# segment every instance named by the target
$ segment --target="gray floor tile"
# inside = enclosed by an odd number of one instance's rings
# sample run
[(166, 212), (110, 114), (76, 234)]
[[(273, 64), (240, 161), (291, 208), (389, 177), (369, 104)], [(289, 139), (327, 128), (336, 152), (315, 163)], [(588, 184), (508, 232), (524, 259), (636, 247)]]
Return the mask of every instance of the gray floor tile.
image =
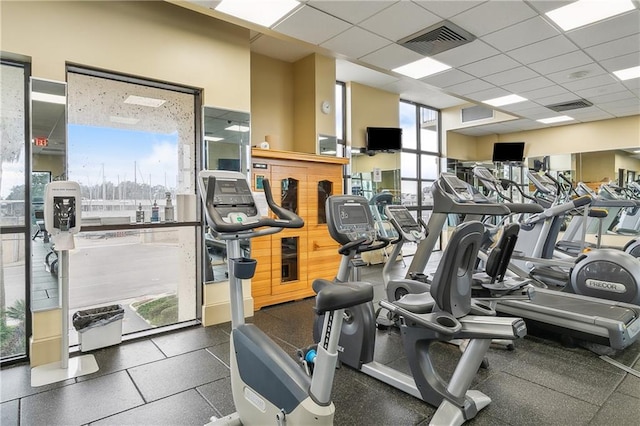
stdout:
[(163, 425), (172, 426), (178, 425), (185, 426), (189, 425), (200, 426), (206, 424), (215, 413), (213, 409), (202, 396), (197, 393), (193, 388), (186, 391), (140, 406), (106, 418), (96, 422), (92, 422), (91, 425), (140, 425), (159, 426)]
[(497, 418), (504, 422), (515, 425), (586, 425), (597, 411), (598, 407), (567, 395), (503, 372), (492, 375), (476, 388), (487, 395), (492, 399), (492, 403), (485, 409), (487, 415)]
[(174, 394), (229, 376), (229, 369), (206, 350), (198, 350), (152, 363), (132, 368), (128, 370), (131, 377), (147, 402), (153, 401)]
[(102, 418), (142, 405), (144, 401), (126, 372), (119, 372), (26, 397), (21, 400), (20, 421), (21, 425), (83, 425)]
[(229, 340), (229, 335), (218, 326), (202, 327), (199, 326), (162, 335), (152, 338), (153, 342), (157, 345), (164, 354), (169, 357), (201, 349), (221, 343), (225, 342)]
[(590, 425), (614, 426), (634, 426), (640, 424), (640, 399), (635, 398), (616, 392), (609, 399), (591, 421)]
[(0, 404), (0, 425), (5, 426), (19, 426), (19, 400), (16, 399), (11, 401)]
[(165, 355), (149, 340), (142, 340), (113, 346), (91, 352), (95, 357), (100, 370), (93, 374), (78, 377), (78, 381), (88, 380), (95, 377), (130, 368), (136, 366), (159, 360), (164, 359)]
[(214, 382), (201, 386), (195, 389), (215, 408), (218, 417), (226, 416), (235, 412), (235, 408), (233, 400), (230, 377), (226, 377)]
[(616, 390), (617, 392), (640, 399), (640, 378), (631, 374), (627, 374), (627, 375), (619, 386)]
[(18, 398), (46, 391), (75, 383), (75, 379), (71, 379), (39, 387), (31, 387), (31, 369), (29, 365), (23, 364), (10, 367), (1, 370), (0, 391), (0, 402), (4, 402)]
[[(255, 313), (252, 322), (273, 339), (278, 338), (290, 344), (294, 349), (304, 347), (313, 343), (313, 333), (314, 315), (310, 315), (302, 317), (296, 317), (295, 321), (290, 318), (285, 320), (279, 318), (261, 310)], [(309, 308), (310, 313), (313, 311)]]
[(226, 342), (218, 345), (212, 346), (205, 349), (212, 354), (225, 364), (229, 369), (230, 365), (230, 342)]

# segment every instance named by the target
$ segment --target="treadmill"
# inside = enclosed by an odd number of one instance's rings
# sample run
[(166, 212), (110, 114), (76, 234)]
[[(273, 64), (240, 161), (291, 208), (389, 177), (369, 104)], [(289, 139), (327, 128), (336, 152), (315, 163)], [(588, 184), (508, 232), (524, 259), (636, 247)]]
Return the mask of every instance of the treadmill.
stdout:
[[(496, 312), (504, 315), (522, 317), (531, 327), (532, 332), (538, 329), (559, 334), (564, 337), (573, 338), (609, 347), (615, 350), (622, 350), (636, 341), (640, 335), (640, 306), (614, 301), (567, 293), (546, 288), (534, 287), (531, 291), (531, 300), (497, 300)], [(472, 187), (452, 174), (443, 173), (432, 187), (434, 199), (434, 211), (428, 224), (429, 236), (419, 245), (409, 269), (412, 272), (423, 272), (448, 213), (464, 214), (472, 218), (487, 214), (496, 214), (499, 206), (516, 209), (525, 208), (516, 204), (495, 204), (483, 202), (487, 198), (473, 191)], [(527, 203), (523, 206), (533, 206)]]

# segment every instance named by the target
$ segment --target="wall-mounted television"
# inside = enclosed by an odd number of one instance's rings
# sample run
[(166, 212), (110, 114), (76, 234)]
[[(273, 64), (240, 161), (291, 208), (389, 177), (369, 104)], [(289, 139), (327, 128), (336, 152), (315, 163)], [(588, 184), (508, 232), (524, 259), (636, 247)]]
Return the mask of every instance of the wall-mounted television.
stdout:
[(366, 132), (366, 150), (369, 152), (381, 151), (386, 152), (391, 152), (400, 151), (402, 148), (402, 128), (380, 127), (367, 127)]
[(524, 157), (524, 150), (525, 142), (499, 142), (498, 143), (494, 143), (492, 161), (495, 162), (522, 162)]

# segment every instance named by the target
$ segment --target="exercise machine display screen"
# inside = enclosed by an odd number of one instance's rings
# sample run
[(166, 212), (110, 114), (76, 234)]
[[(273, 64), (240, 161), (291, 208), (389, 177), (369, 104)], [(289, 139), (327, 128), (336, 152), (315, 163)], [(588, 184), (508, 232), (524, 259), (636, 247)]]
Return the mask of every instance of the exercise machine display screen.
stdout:
[(366, 209), (366, 207), (360, 204), (345, 204), (341, 205), (338, 205), (338, 210), (339, 230), (351, 230), (355, 228), (367, 228), (369, 223)]
[[(253, 217), (258, 216), (258, 210), (251, 192), (246, 180), (236, 179), (232, 179), (216, 178), (213, 194), (213, 205), (224, 220), (229, 220), (228, 215), (232, 213), (242, 213), (249, 217)], [(208, 183), (209, 179), (205, 178), (203, 181), (205, 194), (208, 187)]]
[(408, 232), (412, 230), (420, 230), (420, 227), (414, 218), (410, 213), (405, 207), (398, 206), (388, 207), (387, 211), (391, 219), (396, 221), (399, 226), (404, 232)]
[(330, 234), (338, 243), (343, 244), (362, 238), (369, 239), (373, 241), (376, 237), (375, 223), (367, 199), (359, 196), (333, 196), (328, 198), (327, 203), (328, 209), (327, 222)]
[(556, 189), (555, 185), (548, 177), (528, 172), (528, 177), (529, 179), (539, 191), (543, 192), (548, 194), (555, 193)]
[(441, 173), (442, 180), (447, 187), (447, 193), (456, 197), (458, 202), (466, 202), (474, 200), (474, 196), (469, 187), (466, 183), (461, 180), (454, 175), (447, 173)]

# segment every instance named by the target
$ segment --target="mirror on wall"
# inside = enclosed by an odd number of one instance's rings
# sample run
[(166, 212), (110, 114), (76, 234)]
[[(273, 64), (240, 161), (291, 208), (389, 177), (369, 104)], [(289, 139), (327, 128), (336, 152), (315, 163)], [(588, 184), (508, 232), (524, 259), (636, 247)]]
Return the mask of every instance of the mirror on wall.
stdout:
[[(249, 179), (250, 167), (250, 113), (235, 111), (205, 106), (203, 110), (204, 167), (210, 170), (225, 170), (243, 172)], [(204, 276), (206, 282), (218, 282), (228, 280), (228, 270), (226, 260), (226, 247), (224, 241), (214, 239), (208, 229), (205, 233), (206, 256)], [(240, 244), (244, 256), (249, 256), (249, 242), (244, 241)]]
[(351, 193), (354, 195), (360, 195), (370, 200), (379, 193), (387, 193), (392, 196), (394, 204), (400, 204), (402, 198), (400, 176), (400, 153), (378, 153), (372, 156), (362, 153), (352, 152), (351, 173)]
[(67, 180), (67, 83), (33, 78), (31, 78), (31, 176), (30, 197), (32, 217), (31, 216), (32, 264), (32, 283), (31, 306), (33, 311), (57, 308), (58, 271), (57, 256), (44, 226), (44, 186), (52, 180)]
[(336, 136), (334, 136), (319, 134), (318, 137), (317, 152), (319, 155), (336, 156), (342, 156), (342, 152), (340, 154)]

